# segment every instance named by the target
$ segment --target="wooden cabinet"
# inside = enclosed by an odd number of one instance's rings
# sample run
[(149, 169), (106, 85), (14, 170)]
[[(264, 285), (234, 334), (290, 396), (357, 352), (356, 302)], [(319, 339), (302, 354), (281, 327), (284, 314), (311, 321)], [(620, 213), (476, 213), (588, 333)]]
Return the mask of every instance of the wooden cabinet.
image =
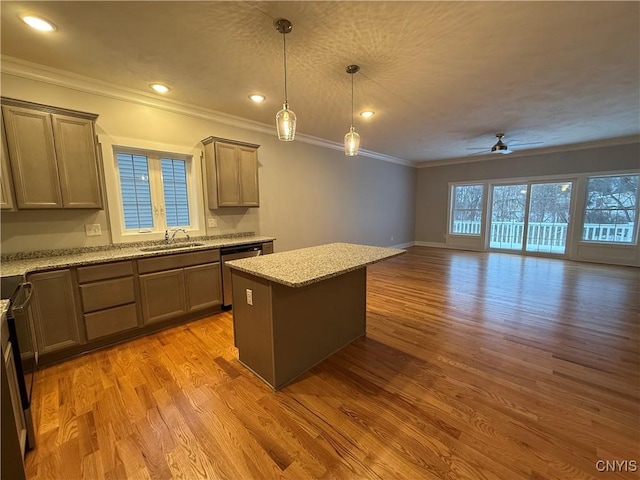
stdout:
[(178, 317), (187, 313), (217, 306), (222, 304), (222, 288), (219, 250), (216, 249), (138, 260), (139, 279), (142, 310), (144, 324), (158, 322)]
[(31, 306), (33, 317), (35, 336), (40, 356), (82, 344), (76, 305), (77, 307), (76, 297), (70, 270), (65, 269), (48, 272), (38, 273), (28, 275), (27, 280), (33, 284), (34, 291)]
[(266, 242), (262, 244), (262, 253), (263, 255), (272, 254), (274, 251), (274, 247), (273, 242)]
[(77, 268), (77, 272), (85, 330), (89, 341), (137, 328), (139, 326), (136, 302), (137, 298), (134, 279), (133, 261), (122, 261)]
[(187, 308), (190, 312), (223, 304), (222, 303), (221, 267), (219, 262), (201, 265), (184, 268), (184, 276), (186, 292)]
[(5, 374), (8, 382), (13, 417), (18, 435), (18, 439), (20, 447), (20, 452), (25, 452), (27, 429), (24, 413), (22, 406), (17, 376), (17, 372), (14, 357), (13, 346), (11, 342), (8, 342), (2, 353), (6, 370)]
[[(15, 209), (15, 205), (12, 181), (11, 176), (11, 171), (9, 165), (8, 152), (6, 142), (6, 136), (2, 134), (2, 143), (0, 153), (1, 157), (0, 158), (1, 169), (0, 174), (0, 209), (5, 210), (11, 210)], [(0, 117), (0, 129), (2, 124), (1, 115)]]
[(259, 146), (215, 137), (209, 137), (201, 141), (204, 145), (206, 170), (206, 180), (208, 195), (208, 204), (210, 209), (215, 209), (223, 207), (259, 207), (259, 201), (258, 160), (257, 153)]
[(94, 128), (95, 115), (2, 98), (3, 118), (17, 209), (76, 208), (102, 208), (102, 202)]
[(139, 276), (142, 305), (144, 324), (156, 322), (176, 317), (187, 312), (185, 293), (185, 286), (183, 269), (176, 269), (172, 270), (159, 272)]

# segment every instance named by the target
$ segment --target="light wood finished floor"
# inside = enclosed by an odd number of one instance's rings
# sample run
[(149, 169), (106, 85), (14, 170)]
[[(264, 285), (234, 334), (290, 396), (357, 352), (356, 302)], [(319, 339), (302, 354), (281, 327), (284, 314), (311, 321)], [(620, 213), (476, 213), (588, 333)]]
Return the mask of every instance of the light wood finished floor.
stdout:
[(239, 365), (232, 339), (232, 316), (227, 312), (44, 369), (37, 379), (34, 409), (38, 446), (26, 459), (29, 479), (129, 478), (186, 479), (209, 478), (242, 479), (370, 478), (377, 479), (637, 479), (638, 472), (601, 473), (595, 468), (598, 460), (633, 460), (640, 463), (639, 354), (640, 279), (638, 269), (576, 263), (503, 254), (483, 254), (414, 247), (405, 255), (368, 268), (368, 333), (277, 394)]

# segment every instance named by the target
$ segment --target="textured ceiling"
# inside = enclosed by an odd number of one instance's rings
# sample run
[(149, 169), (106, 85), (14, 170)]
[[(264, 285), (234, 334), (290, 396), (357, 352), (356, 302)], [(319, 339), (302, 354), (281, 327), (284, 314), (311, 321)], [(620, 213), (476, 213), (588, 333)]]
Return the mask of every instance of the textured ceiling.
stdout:
[[(373, 109), (377, 114), (369, 120), (355, 118), (362, 148), (413, 162), (466, 157), (469, 147), (492, 147), (496, 132), (506, 132), (505, 141), (538, 142), (545, 148), (640, 134), (640, 2), (114, 2), (0, 2), (1, 13), (1, 54), (148, 92), (148, 84), (158, 80), (171, 86), (169, 98), (271, 125), (283, 99), (282, 36), (273, 28), (273, 20), (284, 16), (293, 22), (293, 31), (287, 37), (289, 104), (298, 116), (298, 132), (341, 143), (350, 123), (350, 76), (344, 71), (347, 65), (357, 63), (362, 69), (355, 77), (355, 110)], [(18, 19), (21, 13), (40, 14), (56, 24), (58, 31), (44, 35), (29, 28)], [(246, 97), (255, 92), (266, 94), (267, 102), (257, 106)]]

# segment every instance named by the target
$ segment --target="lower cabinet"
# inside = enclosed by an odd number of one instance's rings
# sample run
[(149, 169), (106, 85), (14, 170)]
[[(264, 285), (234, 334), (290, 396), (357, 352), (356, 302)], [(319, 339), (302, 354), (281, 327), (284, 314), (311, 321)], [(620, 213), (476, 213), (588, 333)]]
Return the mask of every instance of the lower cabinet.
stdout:
[(16, 324), (23, 365), (34, 361), (35, 351), (39, 353), (42, 364), (60, 360), (76, 354), (153, 331), (165, 326), (153, 324), (167, 321), (167, 325), (198, 317), (199, 312), (212, 314), (222, 306), (222, 280), (219, 248), (193, 252), (161, 255), (133, 260), (115, 261), (75, 268), (28, 274), (26, 280), (33, 284), (33, 297), (27, 313), (33, 321)]
[(138, 261), (140, 291), (143, 320), (144, 324), (159, 322), (222, 304), (222, 292), (221, 271), (219, 259), (219, 250), (210, 250), (169, 256), (158, 259), (143, 259)]
[(144, 324), (156, 322), (172, 318), (178, 316), (187, 312), (185, 293), (185, 285), (183, 269), (171, 270), (143, 275), (139, 275), (143, 317)]
[[(6, 348), (3, 348), (2, 355), (3, 355), (6, 371), (2, 372), (6, 377), (8, 382), (10, 397), (10, 404), (12, 408), (14, 420), (18, 435), (18, 439), (21, 453), (25, 452), (27, 429), (26, 422), (22, 406), (17, 376), (17, 372), (14, 357), (12, 342), (7, 342)], [(4, 404), (5, 399), (2, 400)], [(3, 428), (9, 428), (3, 426)]]
[(222, 303), (221, 267), (219, 262), (184, 268), (184, 275), (186, 291), (187, 308), (190, 312), (223, 304)]
[(82, 338), (80, 333), (76, 299), (70, 269), (49, 272), (29, 274), (26, 280), (33, 284), (33, 296), (31, 305), (36, 339), (40, 356), (46, 354), (65, 349), (82, 344)]
[(139, 327), (133, 264), (131, 260), (77, 268), (77, 273), (82, 303), (82, 309), (85, 328), (88, 342)]

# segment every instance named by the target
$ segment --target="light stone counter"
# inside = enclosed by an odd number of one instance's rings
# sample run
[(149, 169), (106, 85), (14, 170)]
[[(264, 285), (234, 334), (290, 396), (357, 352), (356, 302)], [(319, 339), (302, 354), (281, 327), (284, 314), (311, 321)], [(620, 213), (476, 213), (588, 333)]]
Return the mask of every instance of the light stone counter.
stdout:
[[(246, 235), (228, 238), (191, 238), (188, 242), (184, 240), (176, 241), (176, 246), (180, 243), (202, 243), (203, 245), (154, 252), (142, 251), (141, 248), (146, 248), (154, 245), (148, 242), (130, 246), (121, 247), (116, 245), (96, 249), (86, 248), (71, 249), (59, 252), (53, 251), (45, 252), (49, 255), (37, 256), (35, 258), (5, 259), (0, 263), (1, 277), (23, 275), (36, 271), (48, 270), (101, 263), (106, 262), (191, 252), (209, 249), (269, 242), (276, 239), (273, 237)], [(155, 242), (156, 246), (161, 244)]]
[(301, 287), (349, 272), (377, 262), (403, 254), (405, 250), (355, 244), (341, 243), (332, 243), (323, 245), (227, 262), (230, 267), (265, 279), (291, 287)]

